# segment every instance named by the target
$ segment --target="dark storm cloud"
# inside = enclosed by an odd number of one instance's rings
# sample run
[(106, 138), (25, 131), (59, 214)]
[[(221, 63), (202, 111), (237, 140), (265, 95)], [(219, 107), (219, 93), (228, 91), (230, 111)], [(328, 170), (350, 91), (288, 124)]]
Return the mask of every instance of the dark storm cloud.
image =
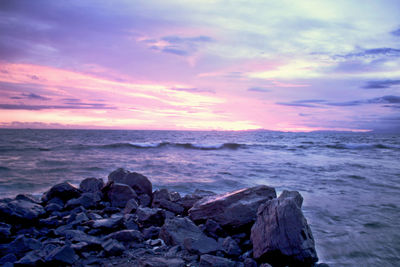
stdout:
[(368, 81), (367, 84), (362, 87), (362, 88), (367, 89), (384, 89), (389, 88), (392, 86), (396, 85), (400, 85), (400, 80), (379, 80), (375, 81)]

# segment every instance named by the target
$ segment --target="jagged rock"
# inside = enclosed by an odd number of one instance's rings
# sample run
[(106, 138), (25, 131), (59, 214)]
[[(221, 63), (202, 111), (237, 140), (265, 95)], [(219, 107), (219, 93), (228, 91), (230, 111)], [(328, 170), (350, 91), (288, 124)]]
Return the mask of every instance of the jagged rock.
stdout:
[(143, 241), (144, 239), (143, 235), (140, 231), (134, 230), (122, 230), (110, 234), (108, 235), (104, 238), (105, 240), (110, 239), (114, 239), (122, 243), (126, 246), (128, 246), (133, 243), (139, 243)]
[(153, 209), (145, 207), (139, 207), (136, 212), (136, 213), (138, 217), (137, 222), (138, 222), (140, 227), (145, 228), (152, 226), (160, 226), (164, 223), (165, 217), (165, 211), (161, 209)]
[(0, 265), (4, 265), (6, 263), (13, 263), (17, 261), (18, 260), (16, 256), (13, 254), (11, 253), (6, 255), (1, 258), (0, 259)]
[(139, 267), (184, 267), (186, 266), (185, 262), (181, 259), (177, 258), (173, 258), (155, 257), (144, 257), (139, 259), (138, 264)]
[(176, 202), (184, 207), (184, 208), (186, 212), (191, 208), (193, 207), (194, 203), (205, 197), (216, 195), (214, 192), (210, 191), (196, 189), (194, 193), (185, 195), (185, 196), (177, 201)]
[(87, 209), (92, 208), (94, 208), (101, 199), (101, 197), (99, 194), (99, 192), (95, 193), (84, 193), (78, 198), (71, 199), (66, 203), (65, 208), (67, 209), (71, 209), (77, 207), (82, 206)]
[(14, 198), (17, 200), (22, 200), (31, 202), (37, 204), (41, 204), (40, 200), (35, 197), (35, 196), (28, 194), (19, 194)]
[(150, 196), (146, 194), (142, 194), (138, 196), (138, 198), (140, 206), (145, 207), (149, 207), (151, 203), (151, 196)]
[(61, 224), (62, 226), (62, 221), (57, 218), (59, 217), (55, 216), (54, 216), (43, 219), (40, 219), (39, 222), (40, 225), (43, 226), (50, 228), (55, 228), (60, 226)]
[(216, 251), (220, 248), (215, 240), (205, 235), (198, 226), (195, 225), (190, 219), (186, 218), (175, 218), (171, 219), (167, 219), (165, 223), (161, 228), (159, 237), (164, 240), (165, 243), (170, 246), (179, 245), (183, 246), (189, 251), (202, 254)]
[(0, 243), (3, 243), (3, 241), (7, 241), (11, 236), (11, 225), (4, 223), (0, 222)]
[(21, 259), (14, 263), (14, 266), (39, 266), (43, 264), (43, 260), (40, 254), (41, 254), (40, 251), (36, 250), (35, 251), (31, 251), (29, 252), (21, 258)]
[(170, 192), (170, 200), (174, 202), (178, 202), (181, 198), (180, 194), (177, 192)]
[(182, 214), (184, 211), (184, 207), (181, 205), (174, 202), (172, 202), (170, 192), (166, 189), (159, 189), (161, 190), (156, 190), (153, 194), (152, 208), (162, 208), (172, 212), (176, 214)]
[(50, 213), (56, 211), (61, 211), (63, 208), (64, 207), (56, 203), (49, 203), (49, 204), (45, 206), (45, 208), (46, 212)]
[(118, 256), (122, 254), (124, 252), (125, 248), (122, 244), (117, 241), (113, 239), (109, 239), (102, 244), (104, 250), (107, 255), (112, 256)]
[(145, 240), (152, 239), (156, 239), (159, 235), (161, 227), (150, 226), (149, 228), (146, 228), (142, 230), (144, 237)]
[(120, 168), (116, 170), (109, 174), (108, 179), (109, 181), (113, 181), (117, 183), (119, 183), (126, 184), (130, 186), (135, 190), (137, 194), (146, 194), (150, 196), (152, 196), (152, 185), (148, 178), (145, 176), (141, 174), (134, 172), (130, 172)]
[(309, 226), (301, 210), (302, 198), (298, 192), (294, 191), (284, 191), (278, 198), (267, 202), (259, 207), (257, 215), (257, 219), (251, 230), (251, 240), (253, 244), (253, 254), (256, 259), (261, 259), (274, 265), (307, 266), (313, 266), (318, 260), (315, 248), (314, 240)]
[(53, 198), (57, 197), (58, 198), (65, 202), (73, 198), (77, 198), (81, 195), (81, 191), (74, 186), (67, 182), (63, 182), (52, 187), (44, 196), (44, 201), (47, 202)]
[(131, 214), (125, 214), (124, 216), (123, 223), (124, 227), (129, 230), (139, 230), (139, 226), (137, 222), (136, 223), (137, 217), (137, 215)]
[(266, 201), (276, 197), (276, 193), (274, 188), (263, 185), (239, 190), (224, 194), (206, 197), (198, 201), (194, 205), (189, 211), (189, 215), (192, 220), (196, 222), (203, 222), (208, 219), (212, 219), (226, 229), (237, 229), (253, 223), (256, 218), (258, 206)]
[(3, 254), (6, 254), (11, 253), (17, 256), (17, 258), (21, 258), (27, 252), (33, 250), (40, 249), (41, 245), (41, 243), (37, 240), (32, 238), (28, 238), (22, 235), (19, 235), (14, 241), (7, 245), (4, 252), (7, 252)]
[(91, 193), (95, 193), (100, 192), (104, 185), (104, 181), (100, 178), (96, 178), (92, 177), (91, 178), (87, 178), (82, 181), (79, 186), (80, 190), (83, 192)]
[(29, 201), (23, 200), (13, 200), (7, 203), (0, 203), (0, 221), (7, 222), (12, 222), (29, 223), (30, 221), (38, 219), (38, 217), (45, 214), (44, 208), (40, 205)]
[(126, 214), (131, 213), (136, 211), (139, 206), (136, 200), (134, 199), (130, 199), (126, 204), (125, 209), (124, 207), (123, 213)]
[(100, 238), (93, 236), (87, 234), (83, 232), (84, 231), (69, 229), (71, 230), (66, 230), (62, 233), (62, 237), (63, 235), (67, 241), (68, 240), (72, 242), (83, 242), (93, 247), (96, 247), (102, 244)]
[(124, 208), (129, 200), (132, 199), (137, 198), (137, 194), (136, 193), (129, 185), (118, 183), (113, 183), (110, 187), (107, 193), (107, 195), (110, 200), (112, 206), (117, 207)]
[(242, 252), (242, 251), (238, 244), (233, 238), (229, 236), (224, 239), (222, 239), (222, 248), (225, 253), (230, 256), (238, 257)]
[(204, 230), (207, 234), (215, 239), (218, 239), (218, 237), (226, 237), (227, 235), (227, 233), (223, 230), (221, 226), (213, 220), (212, 219), (208, 219), (204, 225)]
[(61, 247), (58, 247), (49, 253), (45, 259), (45, 261), (48, 265), (49, 263), (56, 264), (63, 264), (61, 265), (68, 264), (72, 264), (77, 260), (77, 256), (74, 251), (70, 245), (65, 245)]
[(225, 258), (211, 255), (207, 254), (203, 255), (201, 255), (200, 260), (199, 267), (211, 267), (209, 266), (218, 267), (235, 267), (235, 262)]
[(88, 225), (93, 228), (97, 228), (105, 230), (110, 230), (119, 228), (123, 223), (123, 217), (121, 216), (116, 216), (114, 217), (108, 218), (90, 221), (87, 222)]

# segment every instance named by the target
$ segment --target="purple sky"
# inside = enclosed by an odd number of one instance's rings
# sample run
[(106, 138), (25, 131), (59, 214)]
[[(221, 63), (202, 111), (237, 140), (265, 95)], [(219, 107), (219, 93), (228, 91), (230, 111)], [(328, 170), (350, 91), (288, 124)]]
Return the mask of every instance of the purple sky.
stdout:
[(203, 129), (224, 130), (265, 129), (291, 131), (330, 130), (371, 130), (400, 132), (400, 3), (396, 0), (364, 1), (213, 1), (209, 0), (175, 1), (83, 1), (1, 0), (0, 6), (0, 127), (67, 128), (158, 129)]

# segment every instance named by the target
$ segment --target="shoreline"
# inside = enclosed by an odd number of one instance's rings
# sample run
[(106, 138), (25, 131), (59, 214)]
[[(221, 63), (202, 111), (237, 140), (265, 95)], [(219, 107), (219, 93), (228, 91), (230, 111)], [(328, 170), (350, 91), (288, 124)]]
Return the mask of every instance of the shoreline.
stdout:
[(217, 195), (212, 191), (198, 190), (184, 196), (164, 188), (153, 191), (152, 184), (148, 178), (138, 173), (118, 169), (109, 174), (107, 184), (96, 178), (86, 178), (80, 183), (79, 188), (65, 182), (53, 186), (38, 199), (26, 194), (0, 200), (0, 248), (0, 264), (11, 266), (55, 265), (66, 266), (111, 266), (115, 264), (135, 266), (239, 266), (248, 267), (287, 266), (328, 266), (319, 262), (311, 230), (301, 210), (303, 198), (297, 191), (283, 191), (278, 198), (274, 187), (257, 186)]

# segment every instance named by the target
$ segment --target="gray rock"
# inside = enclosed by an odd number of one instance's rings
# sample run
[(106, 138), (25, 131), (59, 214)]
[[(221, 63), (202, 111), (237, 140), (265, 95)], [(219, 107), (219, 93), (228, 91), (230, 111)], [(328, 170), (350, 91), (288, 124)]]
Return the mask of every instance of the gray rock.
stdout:
[(101, 245), (101, 239), (97, 237), (89, 235), (79, 230), (75, 230), (69, 229), (71, 230), (65, 230), (62, 235), (63, 236), (64, 236), (66, 240), (68, 240), (72, 242), (83, 242), (94, 247)]
[(82, 181), (79, 186), (80, 190), (83, 192), (91, 193), (95, 193), (100, 192), (104, 185), (104, 181), (100, 178), (96, 178), (90, 177), (92, 178), (87, 178)]
[(243, 262), (244, 263), (244, 267), (258, 267), (258, 265), (256, 261), (254, 259), (250, 258), (246, 258)]
[(225, 258), (211, 255), (207, 254), (203, 255), (201, 255), (200, 260), (199, 267), (208, 267), (212, 266), (213, 267), (235, 267), (235, 262)]
[(40, 219), (39, 222), (40, 225), (43, 226), (50, 228), (55, 228), (60, 226), (61, 224), (62, 226), (62, 221), (57, 218), (59, 217), (55, 216), (52, 216), (44, 219)]
[(128, 246), (134, 243), (141, 243), (144, 239), (143, 235), (140, 231), (136, 230), (122, 230), (115, 232), (108, 235), (104, 238), (105, 240), (110, 239), (114, 239), (122, 243), (126, 246)]
[(153, 194), (152, 208), (162, 208), (170, 211), (176, 214), (182, 214), (184, 211), (184, 207), (181, 205), (172, 201), (171, 196), (168, 190), (166, 189), (159, 189), (161, 190), (156, 190)]
[(29, 252), (21, 258), (21, 259), (14, 263), (15, 266), (39, 266), (43, 264), (43, 260), (41, 256), (41, 252), (37, 250), (33, 251), (31, 251)]
[(118, 256), (122, 254), (125, 250), (125, 248), (122, 244), (117, 241), (113, 239), (109, 239), (102, 244), (102, 246), (105, 252), (108, 256)]
[(11, 254), (7, 254), (1, 258), (0, 259), (0, 265), (2, 265), (8, 262), (9, 263), (13, 263), (17, 261), (17, 257), (14, 254), (10, 253)]
[(151, 239), (155, 239), (158, 238), (160, 231), (160, 227), (151, 226), (148, 228), (146, 228), (142, 230), (144, 237), (145, 240)]
[(99, 229), (110, 230), (119, 228), (123, 223), (123, 217), (121, 216), (117, 216), (109, 218), (108, 218), (90, 221), (87, 222), (88, 225), (93, 228)]
[(49, 203), (49, 204), (45, 206), (45, 208), (46, 212), (50, 213), (56, 211), (61, 211), (63, 208), (64, 207), (56, 203)]
[(198, 226), (195, 225), (190, 219), (186, 218), (174, 218), (172, 219), (167, 219), (165, 223), (161, 228), (159, 237), (164, 240), (165, 243), (170, 246), (180, 245), (190, 251), (194, 253), (198, 253), (202, 254), (216, 251), (220, 248), (215, 240), (205, 235)]
[(138, 196), (138, 198), (140, 206), (145, 207), (149, 207), (151, 204), (151, 197), (149, 195), (145, 194), (142, 194)]
[(126, 204), (126, 205), (123, 211), (124, 214), (128, 214), (136, 211), (139, 206), (139, 205), (135, 199), (130, 199)]
[(28, 238), (24, 236), (18, 236), (14, 241), (9, 244), (8, 245), (6, 249), (7, 254), (10, 253), (14, 254), (18, 257), (16, 258), (21, 258), (28, 251), (40, 249), (41, 245), (41, 243), (37, 240), (32, 238)]
[(77, 198), (81, 195), (81, 191), (74, 186), (67, 182), (63, 182), (54, 186), (46, 193), (45, 192), (44, 198), (43, 200), (47, 202), (48, 201), (56, 197), (60, 199), (65, 202), (73, 198)]
[(148, 178), (145, 176), (141, 174), (134, 172), (130, 172), (123, 169), (118, 169), (109, 174), (108, 179), (109, 181), (113, 181), (117, 183), (119, 183), (126, 184), (130, 186), (135, 190), (137, 194), (146, 194), (150, 196), (152, 196), (152, 185)]
[(131, 230), (139, 230), (139, 226), (137, 222), (137, 215), (135, 214), (125, 214), (124, 217), (123, 224), (126, 229)]
[(210, 191), (200, 190), (196, 189), (194, 193), (185, 195), (185, 196), (177, 201), (176, 202), (184, 207), (184, 208), (186, 212), (191, 208), (193, 207), (194, 203), (205, 197), (216, 195), (215, 193)]
[(205, 224), (204, 227), (206, 229), (204, 229), (207, 234), (215, 239), (218, 239), (218, 237), (226, 237), (227, 235), (227, 233), (223, 230), (221, 226), (213, 220), (212, 219), (208, 219)]
[(17, 221), (21, 223), (28, 223), (34, 220), (38, 219), (38, 217), (45, 214), (44, 208), (40, 205), (29, 201), (23, 200), (13, 200), (7, 203), (0, 203), (0, 221), (9, 222), (13, 222)]
[(107, 193), (107, 195), (110, 200), (112, 206), (117, 207), (124, 208), (129, 200), (132, 199), (137, 198), (137, 194), (136, 193), (129, 185), (118, 183), (113, 183), (110, 187)]
[(230, 256), (239, 257), (242, 252), (242, 251), (238, 244), (235, 240), (228, 236), (222, 241), (222, 248), (225, 253)]
[(8, 240), (11, 236), (11, 225), (5, 224), (7, 223), (1, 223), (0, 221), (0, 241), (1, 239), (0, 243), (4, 243), (1, 241), (5, 241)]
[(98, 201), (99, 202), (101, 199), (101, 197), (99, 192), (95, 193), (84, 193), (78, 198), (71, 199), (66, 203), (65, 208), (67, 209), (71, 209), (77, 207), (82, 206), (87, 209), (96, 207)]
[(274, 188), (262, 185), (250, 188), (242, 189), (237, 191), (219, 195), (206, 197), (198, 201), (194, 205), (189, 211), (189, 215), (192, 220), (196, 222), (203, 222), (208, 219), (212, 219), (226, 229), (237, 229), (253, 223), (256, 218), (258, 206), (266, 201), (276, 197), (276, 193)]
[(146, 256), (148, 257), (143, 257), (138, 260), (138, 266), (141, 267), (185, 267), (186, 265), (185, 263), (182, 259), (178, 258), (168, 258), (153, 256), (155, 257), (150, 257)]
[(251, 240), (253, 244), (253, 252), (254, 258), (264, 260), (273, 265), (278, 263), (296, 266), (312, 266), (318, 261), (314, 241), (311, 230), (301, 210), (302, 196), (296, 191), (288, 192), (284, 191), (278, 199), (271, 200), (260, 206), (257, 215), (257, 219), (251, 230)]
[(140, 227), (145, 228), (152, 226), (159, 226), (163, 225), (165, 218), (165, 211), (161, 209), (153, 209), (145, 207), (139, 207), (136, 212), (137, 217), (138, 215), (137, 221)]
[(41, 204), (41, 201), (36, 197), (30, 194), (19, 194), (14, 198), (17, 200), (22, 200), (31, 202), (37, 204)]
[(49, 253), (45, 259), (45, 261), (48, 265), (49, 263), (56, 264), (73, 264), (77, 259), (78, 258), (74, 251), (70, 245), (65, 245), (61, 247), (58, 247)]

